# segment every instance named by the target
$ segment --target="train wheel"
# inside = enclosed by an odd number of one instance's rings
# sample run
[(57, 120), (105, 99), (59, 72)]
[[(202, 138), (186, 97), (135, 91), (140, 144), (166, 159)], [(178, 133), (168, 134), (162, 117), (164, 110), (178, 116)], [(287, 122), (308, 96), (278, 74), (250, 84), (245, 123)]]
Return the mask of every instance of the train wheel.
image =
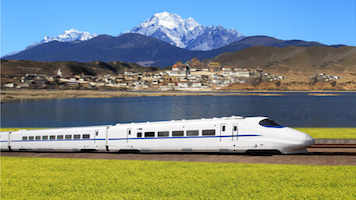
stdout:
[(252, 156), (268, 156), (279, 155), (282, 153), (278, 150), (248, 150), (244, 153)]
[(119, 153), (141, 153), (141, 151), (136, 149), (123, 149), (119, 150)]

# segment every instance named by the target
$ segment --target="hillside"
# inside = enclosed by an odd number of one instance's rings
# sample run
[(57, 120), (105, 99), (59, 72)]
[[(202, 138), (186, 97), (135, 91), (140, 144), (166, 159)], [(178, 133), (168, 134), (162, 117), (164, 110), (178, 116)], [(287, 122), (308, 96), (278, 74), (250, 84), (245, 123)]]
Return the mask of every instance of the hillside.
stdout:
[(298, 47), (293, 46), (280, 48), (276, 47), (268, 47), (258, 46), (249, 48), (233, 53), (223, 53), (211, 60), (221, 63), (223, 67), (227, 65), (245, 68), (261, 69), (266, 72), (287, 77), (300, 79), (302, 77), (306, 78), (317, 73), (325, 73), (335, 75), (346, 78), (356, 79), (356, 47), (343, 46), (338, 48), (322, 46)]
[[(221, 63), (222, 66), (235, 66), (245, 68), (261, 69), (266, 72), (291, 78), (296, 77), (300, 79), (300, 75), (305, 78), (317, 73), (325, 73), (335, 75), (342, 77), (356, 78), (356, 47), (343, 46), (338, 48), (322, 46), (300, 47), (285, 47), (281, 48), (275, 47), (256, 46), (232, 53), (223, 53), (210, 60)], [(93, 75), (116, 74), (132, 68), (137, 71), (154, 71), (161, 68), (149, 67), (143, 67), (137, 64), (120, 62), (115, 61), (106, 63), (98, 61), (89, 62), (85, 63), (68, 61), (52, 62), (13, 60), (1, 60), (2, 74), (24, 74), (28, 73), (47, 74), (56, 74), (58, 69), (61, 69), (64, 74), (89, 74)]]
[(11, 56), (4, 57), (3, 59), (10, 60), (22, 60), (43, 61), (47, 61), (51, 62), (56, 61), (65, 61), (88, 62), (96, 61), (109, 62), (117, 61), (137, 63), (141, 65), (156, 66), (163, 67), (174, 64), (174, 62), (183, 58), (188, 59), (192, 56), (196, 56), (195, 52), (192, 54), (187, 50), (179, 48), (157, 39), (137, 34), (129, 33), (117, 37), (113, 37), (108, 35), (100, 35), (90, 40), (79, 42), (51, 42), (39, 45)]
[(177, 61), (185, 62), (195, 57), (201, 60), (213, 58), (218, 55), (227, 52), (236, 52), (250, 47), (259, 46), (285, 47), (288, 46), (326, 46), (319, 43), (293, 40), (289, 41), (285, 41), (265, 36), (261, 36), (247, 37), (241, 40), (232, 43), (221, 48), (208, 51), (195, 51), (183, 49), (157, 39), (138, 34), (130, 33), (114, 37), (106, 35), (101, 35), (89, 40), (80, 42), (60, 42), (56, 41), (42, 44), (25, 50), (15, 55), (3, 57), (6, 60), (20, 60), (47, 61), (51, 62), (56, 61), (65, 61), (88, 62), (96, 61), (109, 62), (115, 61), (135, 63), (145, 66), (154, 66), (165, 67), (173, 65)]
[(62, 69), (61, 70), (63, 74), (76, 74), (97, 75), (101, 75), (122, 73), (127, 70), (131, 69), (137, 71), (155, 71), (159, 69), (154, 67), (143, 67), (139, 65), (133, 63), (113, 62), (107, 63), (96, 61), (87, 63), (71, 62), (64, 61), (58, 62), (48, 62), (34, 61), (12, 60), (1, 60), (1, 75), (23, 75), (28, 73), (53, 75), (57, 74), (58, 69)]

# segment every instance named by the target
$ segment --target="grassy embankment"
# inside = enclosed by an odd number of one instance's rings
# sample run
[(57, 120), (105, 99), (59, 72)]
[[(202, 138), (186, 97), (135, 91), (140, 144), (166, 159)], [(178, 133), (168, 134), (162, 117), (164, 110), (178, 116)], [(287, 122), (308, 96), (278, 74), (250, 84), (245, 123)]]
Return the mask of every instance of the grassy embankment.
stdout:
[[(329, 138), (348, 139), (356, 139), (356, 128), (294, 128), (308, 134), (314, 138)], [(0, 131), (16, 131), (22, 129), (26, 129), (30, 130), (33, 129), (37, 129), (35, 128), (1, 128)]]
[(1, 199), (141, 199), (356, 199), (356, 187), (356, 170), (354, 166), (316, 166), (249, 164), (178, 162), (101, 160), (85, 159), (34, 158), (1, 157)]

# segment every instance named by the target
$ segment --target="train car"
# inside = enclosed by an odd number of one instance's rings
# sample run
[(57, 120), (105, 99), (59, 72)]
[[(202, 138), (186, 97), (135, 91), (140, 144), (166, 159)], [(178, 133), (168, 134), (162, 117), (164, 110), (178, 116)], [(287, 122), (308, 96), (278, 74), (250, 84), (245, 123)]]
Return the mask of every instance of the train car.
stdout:
[[(2, 150), (21, 151), (93, 151), (98, 149), (98, 147), (105, 147), (105, 141), (98, 140), (97, 138), (99, 134), (105, 135), (106, 127), (108, 126), (96, 126), (92, 127), (87, 127), (65, 128), (50, 129), (28, 130), (21, 130), (12, 132), (2, 133), (0, 137)], [(98, 144), (101, 142), (102, 144)]]
[(314, 139), (305, 133), (283, 126), (272, 120), (265, 117), (245, 117), (234, 116), (221, 118), (164, 121), (139, 123), (130, 123), (102, 126), (33, 130), (29, 131), (25, 130), (10, 132), (2, 132), (0, 136), (1, 150), (22, 151), (97, 151), (120, 152), (213, 152), (233, 153), (268, 154), (294, 154), (307, 152), (306, 148), (315, 143)]

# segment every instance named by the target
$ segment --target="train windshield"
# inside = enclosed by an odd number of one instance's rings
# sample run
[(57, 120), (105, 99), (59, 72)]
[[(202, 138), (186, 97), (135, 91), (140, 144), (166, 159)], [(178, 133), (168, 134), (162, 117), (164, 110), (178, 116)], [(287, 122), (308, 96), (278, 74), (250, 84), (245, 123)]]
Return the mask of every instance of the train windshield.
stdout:
[(269, 119), (264, 119), (262, 120), (258, 123), (262, 126), (266, 127), (279, 128), (286, 127), (273, 120)]

